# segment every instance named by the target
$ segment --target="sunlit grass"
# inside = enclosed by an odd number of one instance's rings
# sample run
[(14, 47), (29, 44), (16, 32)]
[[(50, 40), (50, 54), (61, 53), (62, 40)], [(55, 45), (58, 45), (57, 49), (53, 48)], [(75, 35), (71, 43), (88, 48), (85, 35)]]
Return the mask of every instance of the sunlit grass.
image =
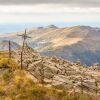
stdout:
[(21, 68), (19, 66), (14, 59), (5, 58), (1, 57), (3, 58), (0, 58), (0, 68), (7, 68), (16, 69)]
[(73, 92), (69, 92), (66, 88), (65, 90), (61, 90), (54, 88), (48, 88), (44, 86), (34, 83), (34, 81), (28, 76), (27, 71), (23, 70), (20, 70), (20, 66), (18, 66), (18, 65), (14, 59), (10, 59), (5, 56), (7, 55), (3, 56), (3, 53), (1, 58), (0, 56), (0, 69), (4, 69), (2, 70), (0, 70), (1, 71), (0, 76), (0, 100), (100, 100), (99, 96), (98, 98), (88, 94), (83, 93), (83, 94), (75, 92), (75, 93)]
[[(8, 70), (3, 73), (0, 78), (1, 83), (0, 84), (0, 100), (96, 100), (93, 96), (87, 94), (83, 94), (79, 93), (69, 92), (66, 90), (60, 90), (53, 88), (47, 88), (43, 86), (37, 85), (39, 84), (34, 83), (32, 79), (28, 77), (27, 73), (26, 72), (26, 71), (18, 69), (14, 71), (12, 71), (8, 69)], [(98, 100), (100, 99), (96, 99)]]

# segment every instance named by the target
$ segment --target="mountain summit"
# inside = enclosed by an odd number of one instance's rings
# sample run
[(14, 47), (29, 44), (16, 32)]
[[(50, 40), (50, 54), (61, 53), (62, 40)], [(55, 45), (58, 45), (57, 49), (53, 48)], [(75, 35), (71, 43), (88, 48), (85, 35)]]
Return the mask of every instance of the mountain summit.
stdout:
[(58, 27), (54, 25), (50, 25), (45, 28), (58, 28)]

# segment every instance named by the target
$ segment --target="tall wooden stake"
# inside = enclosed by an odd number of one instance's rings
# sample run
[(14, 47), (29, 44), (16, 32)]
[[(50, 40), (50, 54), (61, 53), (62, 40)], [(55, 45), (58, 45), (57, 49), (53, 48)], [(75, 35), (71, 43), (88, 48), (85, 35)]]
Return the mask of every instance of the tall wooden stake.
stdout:
[[(23, 37), (23, 42), (21, 54), (21, 70), (23, 66), (23, 54), (25, 42), (25, 39), (27, 38)], [(26, 31), (25, 29), (25, 33), (26, 35)]]
[(9, 59), (11, 59), (11, 43), (9, 39)]
[(25, 42), (27, 38), (31, 38), (29, 37), (28, 37), (26, 33), (27, 33), (25, 28), (25, 33), (21, 35), (18, 36), (21, 36), (23, 39), (23, 41), (21, 53), (21, 70), (23, 67), (23, 54)]

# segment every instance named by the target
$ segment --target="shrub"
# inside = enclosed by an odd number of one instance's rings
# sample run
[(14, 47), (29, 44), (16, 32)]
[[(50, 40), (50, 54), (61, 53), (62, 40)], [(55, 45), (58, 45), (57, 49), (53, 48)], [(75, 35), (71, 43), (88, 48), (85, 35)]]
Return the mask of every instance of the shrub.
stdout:
[(4, 58), (0, 58), (0, 68), (5, 68), (18, 69), (19, 67), (15, 60), (14, 59)]

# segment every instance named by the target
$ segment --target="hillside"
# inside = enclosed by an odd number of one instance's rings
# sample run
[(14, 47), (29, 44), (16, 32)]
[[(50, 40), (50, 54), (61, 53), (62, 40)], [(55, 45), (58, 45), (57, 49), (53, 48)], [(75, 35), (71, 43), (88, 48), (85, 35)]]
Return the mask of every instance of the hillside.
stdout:
[[(5, 40), (1, 41), (0, 42), (0, 51), (4, 51), (9, 50), (9, 41)], [(12, 50), (16, 50), (16, 49), (20, 48), (20, 44), (19, 46), (16, 42), (12, 42), (12, 40), (10, 44), (12, 48)]]
[[(26, 71), (21, 70), (17, 70), (13, 71), (10, 69), (5, 69), (7, 70), (2, 70), (2, 74), (0, 74), (0, 100), (14, 100), (12, 99), (17, 100), (70, 100), (68, 99), (73, 100), (99, 100), (99, 96), (86, 94), (87, 93), (80, 94), (82, 93), (73, 92), (69, 92), (65, 90), (63, 90), (52, 88), (48, 88), (39, 84), (35, 84), (33, 80), (29, 77)], [(1, 73), (1, 69), (0, 71)]]
[(0, 98), (1, 100), (10, 99), (20, 100), (20, 98), (26, 100), (51, 100), (95, 100), (99, 100), (100, 90), (100, 70), (99, 66), (95, 65), (89, 68), (89, 67), (84, 66), (78, 61), (75, 63), (59, 58), (55, 57), (50, 57), (42, 56), (37, 52), (27, 45), (26, 44), (24, 48), (23, 63), (23, 70), (20, 70), (20, 53), (21, 49), (18, 49), (14, 52), (12, 52), (12, 59), (8, 59), (6, 55), (8, 54), (6, 52), (6, 54), (2, 52), (0, 55), (1, 56), (5, 54), (0, 60)]
[[(73, 88), (74, 87), (76, 91), (80, 91), (81, 89), (81, 84), (83, 84), (84, 92), (90, 92), (95, 93), (97, 91), (99, 92), (100, 81), (99, 80), (100, 73), (99, 69), (100, 70), (99, 66), (95, 65), (91, 67), (84, 66), (78, 61), (75, 63), (73, 63), (69, 61), (59, 58), (55, 57), (50, 57), (42, 56), (27, 45), (26, 45), (24, 49), (23, 61), (23, 65), (25, 69), (29, 72), (29, 74), (33, 75), (33, 78), (35, 82), (41, 82), (45, 83), (48, 88), (48, 86), (51, 87), (60, 88), (72, 90)], [(20, 65), (20, 48), (18, 51), (17, 49), (13, 56)], [(95, 84), (96, 81), (98, 85)]]
[[(69, 60), (73, 62), (77, 61), (77, 59), (80, 59), (83, 65), (84, 64), (89, 65), (89, 66), (95, 63), (96, 63), (100, 64), (100, 43), (99, 45), (100, 39), (100, 28), (95, 28), (88, 26), (75, 26), (71, 27), (59, 28), (53, 25), (52, 25), (45, 27), (41, 27), (28, 30), (29, 36), (33, 38), (29, 39), (29, 45), (33, 48), (39, 52), (43, 55), (52, 56), (54, 55), (58, 57), (63, 57), (61, 58)], [(9, 40), (9, 39), (14, 41), (20, 44), (21, 42), (21, 38), (18, 37), (17, 34), (21, 34), (24, 32), (21, 32), (17, 33), (12, 33), (5, 36), (6, 35), (2, 35), (0, 38), (1, 40), (5, 39)]]

